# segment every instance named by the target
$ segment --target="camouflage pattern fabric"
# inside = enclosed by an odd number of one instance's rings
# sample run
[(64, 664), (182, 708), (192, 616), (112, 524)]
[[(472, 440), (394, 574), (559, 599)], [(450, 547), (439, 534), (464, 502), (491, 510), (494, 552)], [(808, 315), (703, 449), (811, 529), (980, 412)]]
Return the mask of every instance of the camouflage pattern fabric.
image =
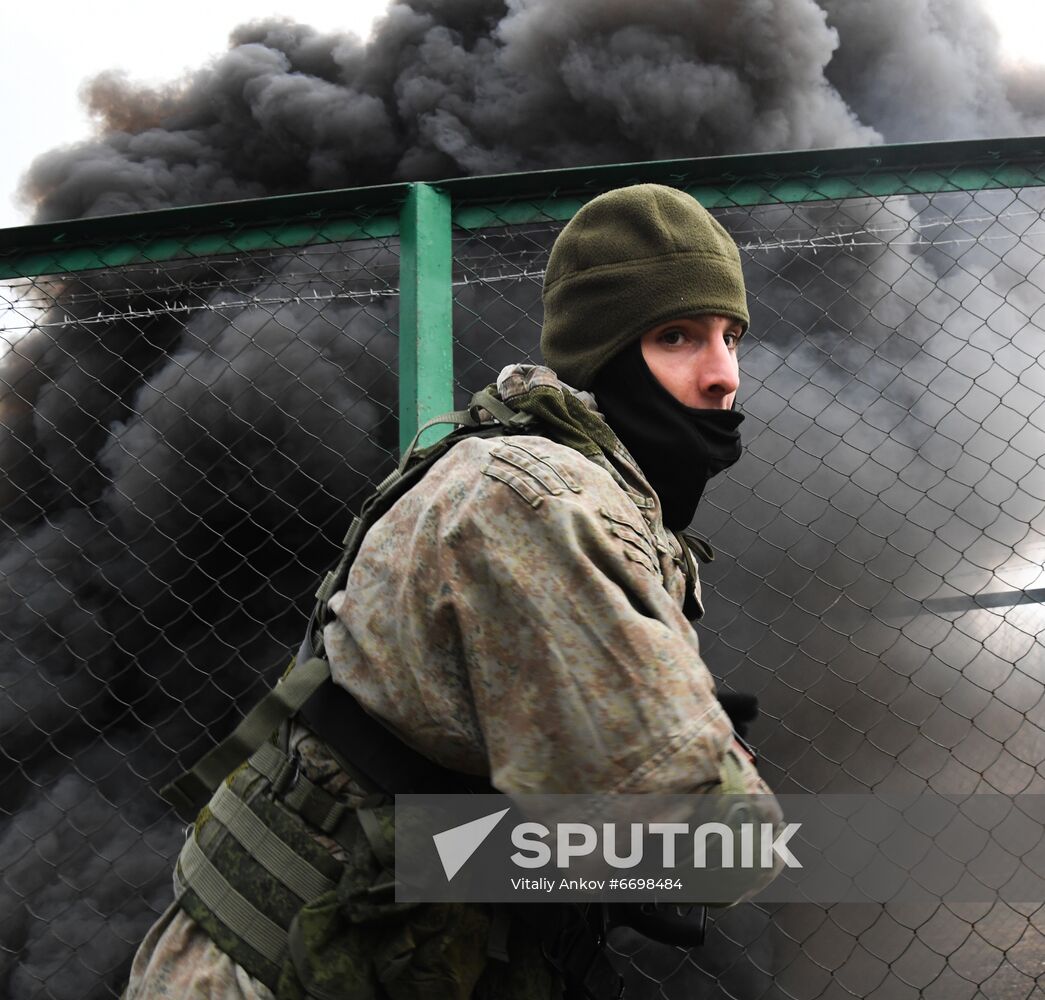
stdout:
[(229, 958), (184, 911), (173, 905), (150, 930), (140, 945), (133, 961), (128, 984), (121, 1000), (187, 1000), (191, 998), (211, 997), (234, 1000), (274, 1000), (274, 994)]
[[(454, 447), (367, 533), (344, 590), (334, 595), (324, 640), (333, 678), (408, 743), (447, 768), (489, 776), (505, 792), (770, 792), (745, 754), (736, 749), (729, 720), (719, 705), (696, 635), (682, 611), (687, 586), (685, 553), (661, 520), (659, 501), (633, 459), (599, 419), (593, 395), (573, 390), (541, 366), (511, 366), (500, 374), (497, 394), (516, 409), (546, 409), (559, 393), (565, 418), (583, 405), (584, 420), (572, 420), (581, 438), (598, 428), (599, 447), (581, 449), (528, 433), (493, 439), (467, 439)], [(347, 857), (317, 831), (314, 838), (347, 866), (337, 893), (308, 905), (297, 921), (309, 942), (305, 959), (285, 968), (276, 993), (298, 999), (310, 985), (315, 996), (501, 998), (513, 1000), (559, 996), (559, 985), (524, 928), (513, 926), (508, 965), (485, 958), (489, 914), (484, 907), (368, 908), (354, 901), (355, 881), (373, 876), (372, 862)], [(235, 964), (188, 915), (175, 907), (149, 932), (134, 961), (126, 1000), (210, 996), (227, 1000), (270, 1000), (275, 993)], [(353, 806), (364, 796), (322, 742), (296, 723), (291, 738), (306, 776)], [(780, 822), (770, 797), (763, 821)], [(371, 958), (365, 970), (352, 965), (359, 954)]]
[[(491, 776), (492, 784), (505, 793), (570, 792), (695, 792), (718, 787), (724, 757), (734, 742), (731, 724), (714, 695), (714, 682), (700, 656), (698, 637), (681, 611), (686, 588), (685, 558), (678, 540), (664, 527), (656, 494), (622, 444), (591, 457), (542, 436), (522, 434), (500, 439), (467, 439), (450, 450), (369, 532), (351, 569), (345, 590), (334, 595), (324, 639), (333, 677), (412, 746), (450, 769)], [(538, 389), (574, 394), (590, 411), (596, 411), (594, 396), (565, 387), (547, 367), (507, 367), (498, 380), (498, 395), (512, 406)], [(744, 756), (745, 787), (754, 794), (770, 793)]]

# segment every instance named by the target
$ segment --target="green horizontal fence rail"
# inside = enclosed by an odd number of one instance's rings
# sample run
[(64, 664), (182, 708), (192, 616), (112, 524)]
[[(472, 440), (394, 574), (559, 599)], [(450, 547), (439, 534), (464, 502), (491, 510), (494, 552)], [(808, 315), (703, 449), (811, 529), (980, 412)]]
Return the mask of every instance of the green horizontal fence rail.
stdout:
[[(735, 236), (744, 258), (753, 321), (741, 351), (745, 457), (708, 487), (694, 525), (720, 555), (701, 569), (708, 612), (699, 624), (701, 650), (721, 689), (758, 693), (763, 714), (752, 726), (762, 772), (774, 791), (815, 793), (940, 784), (964, 792), (1040, 790), (1045, 754), (1045, 459), (1045, 137), (760, 154), (602, 166), (385, 185), (0, 229), (0, 498), (0, 751), (6, 760), (0, 788), (0, 981), (12, 995), (60, 1000), (117, 996), (135, 945), (170, 900), (170, 871), (183, 831), (152, 791), (211, 746), (284, 666), (351, 514), (424, 422), (460, 403), (508, 364), (539, 362), (540, 288), (549, 249), (561, 226), (593, 196), (626, 183), (661, 182), (692, 192)], [(757, 902), (711, 914), (707, 947), (687, 953), (624, 935), (611, 939), (613, 965), (627, 980), (626, 1000), (834, 1000), (855, 997), (1031, 1000), (1044, 987), (1045, 907), (763, 906)]]
[[(684, 186), (708, 207), (799, 203), (819, 200), (1042, 186), (1045, 138), (919, 143), (619, 164), (433, 181), (427, 185), (449, 195), (454, 206), (453, 224), (466, 229), (555, 218), (567, 220), (586, 199), (584, 190), (601, 190), (641, 178), (646, 181)], [(206, 256), (229, 251), (273, 249), (341, 241), (362, 235), (355, 217), (362, 209), (371, 214), (366, 235), (393, 235), (400, 231), (399, 212), (414, 184), (404, 183), (251, 200), (0, 229), (0, 279)], [(503, 202), (509, 215), (483, 213), (481, 202)]]

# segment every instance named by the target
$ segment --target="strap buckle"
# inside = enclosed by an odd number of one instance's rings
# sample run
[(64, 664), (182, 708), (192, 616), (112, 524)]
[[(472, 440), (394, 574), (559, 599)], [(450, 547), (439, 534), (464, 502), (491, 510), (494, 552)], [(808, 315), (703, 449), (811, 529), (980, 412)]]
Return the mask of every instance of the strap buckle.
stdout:
[(479, 408), (485, 409), (496, 421), (504, 426), (516, 431), (521, 430), (533, 424), (537, 419), (533, 414), (514, 410), (497, 397), (487, 388), (474, 393), (467, 410), (477, 421)]
[(301, 762), (296, 750), (283, 759), (276, 774), (271, 780), (272, 794), (277, 798), (281, 798), (296, 785), (301, 774)]

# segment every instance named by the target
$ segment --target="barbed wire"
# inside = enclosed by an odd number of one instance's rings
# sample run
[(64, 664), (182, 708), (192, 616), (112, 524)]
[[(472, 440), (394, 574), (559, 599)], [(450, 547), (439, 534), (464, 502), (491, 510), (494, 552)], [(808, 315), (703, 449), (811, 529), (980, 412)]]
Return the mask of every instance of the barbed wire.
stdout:
[[(171, 304), (155, 308), (130, 310), (98, 314), (94, 316), (13, 326), (0, 324), (0, 337), (5, 333), (27, 332), (33, 329), (48, 329), (75, 326), (88, 326), (203, 312), (218, 313), (231, 310), (328, 303), (339, 301), (368, 302), (380, 299), (400, 297), (400, 289), (388, 288), (354, 292), (324, 293), (315, 292), (311, 295), (275, 296), (249, 296), (245, 298), (217, 303)], [(452, 282), (453, 289), (472, 285), (490, 285), (505, 281), (543, 279), (544, 270), (459, 279)]]
[[(874, 246), (913, 248), (968, 245), (1012, 240), (1021, 241), (1045, 237), (1045, 231), (933, 240), (859, 240), (858, 236), (878, 234), (874, 227), (859, 230), (826, 234), (812, 238), (790, 238), (738, 243), (739, 250), (748, 253), (807, 249), (816, 252), (829, 249), (852, 249)], [(20, 329), (56, 327), (75, 323), (84, 325), (183, 313), (276, 305), (300, 304), (304, 302), (363, 301), (398, 296), (398, 289), (371, 289), (352, 292), (299, 294), (291, 297), (251, 297), (222, 303), (170, 304), (157, 309), (127, 311), (73, 320), (30, 325)], [(145, 290), (129, 290), (116, 294), (107, 292), (62, 294), (62, 302), (76, 304), (92, 301), (107, 301), (112, 298), (179, 290), (194, 291), (230, 287), (248, 279), (232, 279)], [(510, 280), (544, 280), (545, 269), (524, 269), (510, 274), (482, 275), (453, 281), (454, 288), (477, 284), (493, 284)], [(21, 297), (13, 301), (5, 299), (4, 310), (17, 314), (21, 308), (48, 309), (53, 301), (49, 296), (31, 300)], [(278, 276), (280, 284), (292, 283), (295, 277), (307, 278), (309, 284), (328, 284), (334, 279), (325, 275), (321, 277), (300, 273), (296, 275)], [(541, 257), (541, 250), (524, 251), (502, 255), (508, 260), (518, 257)], [(457, 262), (463, 268), (486, 258), (464, 258)], [(0, 286), (10, 292), (18, 289), (15, 285)]]
[[(748, 252), (808, 248), (816, 250), (833, 246), (852, 247), (873, 245), (873, 241), (848, 242), (858, 236), (920, 231), (941, 226), (992, 223), (1031, 217), (1041, 219), (1043, 211), (1029, 208), (1021, 211), (971, 216), (939, 216), (926, 220), (907, 220), (892, 226), (879, 224), (838, 230), (809, 237), (790, 237), (769, 241), (761, 238), (754, 242), (738, 243), (739, 248)], [(913, 246), (961, 245), (994, 240), (1035, 238), (1045, 235), (1044, 231), (951, 238), (947, 240), (879, 241), (886, 245)], [(152, 293), (220, 288), (249, 281), (257, 282), (257, 275), (220, 277), (209, 281), (192, 280), (151, 289)], [(198, 266), (196, 261), (175, 261), (170, 264), (96, 269), (92, 274), (146, 274), (168, 276), (172, 268)], [(207, 264), (214, 267), (262, 260), (300, 259), (300, 251), (265, 252), (260, 251), (237, 257), (208, 258)], [(272, 273), (282, 283), (300, 278), (312, 282), (326, 282), (332, 279), (329, 272), (309, 272)], [(341, 244), (308, 247), (307, 258), (345, 256), (346, 252)], [(370, 273), (384, 269), (397, 272), (399, 264), (395, 261), (358, 264), (354, 270)], [(553, 234), (561, 228), (561, 224), (532, 224), (520, 228), (528, 234)], [(18, 279), (11, 283), (0, 282), (0, 290), (13, 292), (26, 287), (37, 288), (37, 279)], [(498, 250), (499, 257), (539, 257), (547, 251), (537, 248), (532, 250), (518, 249), (507, 255), (503, 249)], [(82, 296), (88, 301), (100, 293), (63, 292), (63, 300), (75, 302)], [(469, 232), (455, 235), (455, 241), (464, 243), (485, 238), (483, 233)], [(733, 238), (761, 234), (760, 230), (737, 228), (731, 230)], [(136, 288), (108, 293), (128, 295), (141, 294)], [(352, 274), (352, 269), (346, 266), (335, 270), (333, 274)], [(469, 257), (458, 257), (458, 264), (468, 267)], [(775, 232), (787, 231), (787, 226), (777, 226)], [(837, 204), (832, 204), (829, 211), (837, 211)]]

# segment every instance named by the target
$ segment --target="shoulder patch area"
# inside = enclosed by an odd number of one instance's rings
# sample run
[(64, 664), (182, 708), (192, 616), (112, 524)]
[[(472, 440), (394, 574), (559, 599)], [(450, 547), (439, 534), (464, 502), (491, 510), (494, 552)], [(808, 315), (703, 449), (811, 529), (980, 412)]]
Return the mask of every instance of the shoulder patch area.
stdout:
[(626, 558), (641, 565), (656, 575), (660, 575), (659, 563), (655, 547), (644, 528), (605, 507), (599, 507), (599, 514), (606, 521), (609, 532), (622, 542), (623, 551)]
[(545, 496), (557, 496), (565, 492), (581, 493), (582, 489), (563, 461), (547, 453), (517, 441), (500, 441), (490, 449), (488, 461), (481, 468), (482, 474), (504, 483), (533, 508), (539, 507)]

